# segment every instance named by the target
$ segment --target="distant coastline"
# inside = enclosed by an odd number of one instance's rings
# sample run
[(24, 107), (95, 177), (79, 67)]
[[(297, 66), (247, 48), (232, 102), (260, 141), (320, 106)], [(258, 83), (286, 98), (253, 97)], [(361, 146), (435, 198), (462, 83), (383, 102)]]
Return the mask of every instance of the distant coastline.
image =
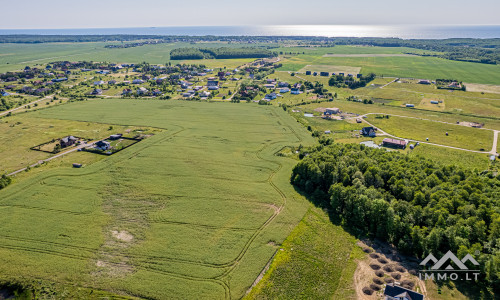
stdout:
[(208, 35), (219, 36), (314, 36), (337, 37), (383, 37), (388, 38), (392, 37), (406, 39), (436, 39), (459, 38), (500, 38), (500, 25), (464, 25), (408, 26), (354, 25), (280, 25), (278, 26), (184, 26), (162, 27), (120, 28), (43, 29), (0, 29), (0, 35), (17, 35), (21, 34), (32, 35), (113, 35), (118, 34), (141, 35), (167, 35), (190, 36), (204, 36)]

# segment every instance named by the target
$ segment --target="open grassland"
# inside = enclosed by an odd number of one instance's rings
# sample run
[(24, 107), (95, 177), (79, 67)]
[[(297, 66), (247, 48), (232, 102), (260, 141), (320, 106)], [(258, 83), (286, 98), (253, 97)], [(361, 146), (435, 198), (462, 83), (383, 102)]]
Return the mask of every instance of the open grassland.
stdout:
[(283, 60), (283, 66), (282, 70), (291, 71), (298, 71), (308, 65), (321, 65), (342, 66), (361, 67), (361, 73), (365, 74), (374, 73), (378, 75), (411, 78), (420, 78), (429, 79), (446, 78), (473, 83), (496, 84), (500, 83), (500, 66), (475, 63), (454, 61), (433, 57), (422, 57), (418, 56), (406, 57), (325, 57), (307, 54), (293, 56), (287, 59)]
[(472, 169), (476, 168), (479, 170), (484, 170), (488, 169), (489, 165), (488, 156), (485, 154), (463, 151), (459, 150), (440, 147), (430, 145), (422, 144), (412, 150), (408, 150), (409, 156), (417, 156), (419, 155), (433, 160), (441, 163), (445, 165), (458, 165), (462, 167)]
[(312, 143), (309, 134), (284, 112), (277, 107), (224, 103), (199, 103), (171, 101), (107, 99), (73, 103), (31, 113), (42, 122), (59, 119), (74, 122), (103, 122), (117, 126), (149, 126), (165, 129), (133, 146), (81, 169), (55, 168), (24, 177), (0, 192), (0, 272), (2, 279), (18, 281), (40, 279), (75, 286), (106, 290), (117, 294), (152, 298), (237, 298), (242, 297), (276, 250), (303, 216), (309, 205), (290, 187), (289, 178), (295, 160), (274, 156), (284, 146)]
[(421, 54), (426, 53), (431, 54), (431, 53), (435, 54), (436, 52), (418, 49), (405, 47), (386, 47), (364, 46), (360, 46), (341, 45), (333, 47), (282, 47), (275, 50), (275, 51), (280, 52), (305, 53), (303, 54), (321, 56), (329, 54), (397, 54), (412, 53)]
[[(450, 146), (478, 151), (490, 151), (492, 146), (493, 138), (493, 131), (443, 123), (404, 117), (391, 116), (389, 119), (385, 118), (382, 119), (376, 118), (376, 115), (369, 115), (366, 120), (377, 127), (390, 134), (398, 137), (424, 141), (428, 138), (430, 143)], [(444, 133), (448, 132), (448, 136)]]
[(299, 299), (303, 298), (312, 299), (351, 299), (355, 298), (353, 279), (357, 264), (355, 260), (363, 258), (364, 254), (356, 244), (356, 239), (338, 226), (332, 224), (328, 216), (320, 209), (312, 207), (307, 213), (299, 224), (285, 241), (270, 265), (269, 269), (262, 279), (245, 299)]
[(38, 151), (30, 150), (31, 147), (70, 135), (95, 140), (105, 138), (114, 133), (124, 133), (125, 130), (133, 130), (134, 128), (130, 126), (110, 126), (109, 124), (101, 123), (83, 122), (68, 120), (38, 118), (33, 117), (33, 113), (23, 113), (6, 118), (0, 119), (0, 154), (0, 175), (5, 172), (9, 173), (48, 158), (54, 155), (49, 153)]

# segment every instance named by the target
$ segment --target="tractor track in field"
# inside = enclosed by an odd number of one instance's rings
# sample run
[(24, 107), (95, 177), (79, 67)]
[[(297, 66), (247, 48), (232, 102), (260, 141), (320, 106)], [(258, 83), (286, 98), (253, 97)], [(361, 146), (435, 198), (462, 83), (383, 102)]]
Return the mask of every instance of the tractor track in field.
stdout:
[[(267, 182), (278, 194), (282, 200), (281, 206), (277, 207), (273, 205), (267, 205), (274, 210), (273, 214), (257, 229), (238, 228), (231, 228), (237, 230), (254, 231), (237, 256), (231, 261), (222, 264), (206, 263), (166, 257), (155, 256), (111, 253), (110, 255), (114, 255), (118, 257), (126, 257), (131, 259), (146, 260), (156, 264), (167, 261), (218, 269), (227, 269), (223, 273), (212, 278), (192, 276), (167, 271), (150, 266), (139, 265), (131, 264), (131, 267), (158, 274), (179, 278), (195, 281), (210, 282), (220, 285), (224, 290), (226, 299), (231, 299), (231, 293), (229, 285), (225, 278), (232, 272), (248, 251), (251, 245), (257, 238), (273, 221), (279, 215), (286, 204), (287, 199), (285, 194), (273, 181), (274, 177), (284, 166), (278, 161), (265, 158), (261, 155), (267, 148), (283, 141), (277, 141), (273, 143), (265, 144), (258, 150), (254, 152), (258, 159), (272, 164), (278, 167), (274, 169), (268, 168), (271, 172), (266, 180), (261, 182)], [(78, 251), (83, 251), (82, 255), (71, 254), (52, 249), (51, 250), (31, 247), (0, 245), (0, 248), (4, 248), (21, 251), (35, 252), (69, 258), (82, 260), (97, 259), (99, 249), (92, 249), (88, 247), (65, 244), (61, 243), (18, 238), (0, 235), (0, 239), (3, 238), (9, 240), (27, 242), (35, 242), (41, 245), (46, 245), (54, 247), (62, 247)], [(48, 174), (38, 179), (38, 182), (42, 182), (47, 179), (51, 178), (91, 176), (100, 171), (118, 163), (124, 160), (132, 158), (151, 145), (147, 144), (141, 147), (139, 143), (139, 147), (134, 147), (132, 152), (123, 157), (119, 160), (113, 160), (97, 168), (94, 167), (91, 171), (85, 172), (78, 174)], [(0, 205), (4, 206), (24, 207), (28, 209), (37, 209), (56, 212), (57, 213), (67, 213), (77, 215), (91, 214), (93, 212), (72, 212), (61, 210), (27, 207), (20, 205)], [(220, 229), (216, 226), (170, 221), (165, 221), (165, 223), (189, 226), (200, 226), (212, 229)], [(154, 143), (164, 142), (171, 139), (186, 129), (179, 125), (180, 129), (169, 135), (161, 138)], [(300, 143), (302, 139), (290, 125), (284, 124), (296, 138)], [(9, 199), (22, 191), (22, 189), (17, 189), (8, 194)], [(275, 111), (271, 111), (273, 115), (281, 119)], [(106, 261), (105, 264), (113, 264), (120, 266), (122, 265)], [(150, 222), (157, 222), (151, 219)]]

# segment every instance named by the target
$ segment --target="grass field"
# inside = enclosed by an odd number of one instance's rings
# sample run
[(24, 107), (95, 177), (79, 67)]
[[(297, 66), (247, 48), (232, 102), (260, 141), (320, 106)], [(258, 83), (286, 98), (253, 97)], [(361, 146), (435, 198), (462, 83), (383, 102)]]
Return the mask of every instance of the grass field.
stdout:
[(323, 57), (319, 55), (306, 54), (302, 55), (293, 56), (283, 61), (283, 66), (282, 70), (289, 71), (298, 71), (308, 65), (342, 66), (361, 67), (361, 73), (365, 74), (370, 73), (374, 73), (378, 75), (399, 77), (432, 79), (443, 78), (449, 78), (472, 83), (497, 84), (500, 82), (500, 66), (474, 63), (453, 61), (434, 57), (422, 57), (418, 56), (406, 57)]
[(299, 224), (285, 241), (270, 265), (269, 269), (262, 279), (245, 299), (351, 299), (355, 298), (355, 292), (353, 282), (354, 273), (357, 265), (356, 260), (361, 258), (365, 255), (356, 244), (356, 239), (338, 226), (332, 224), (328, 216), (320, 209), (312, 207), (307, 213)]
[(194, 103), (183, 101), (147, 101), (106, 99), (73, 103), (30, 113), (43, 124), (49, 120), (67, 120), (71, 122), (103, 122), (117, 126), (152, 126), (165, 130), (120, 152), (79, 169), (42, 167), (30, 176), (25, 175), (0, 192), (1, 227), (0, 242), (0, 279), (22, 281), (42, 279), (63, 285), (104, 290), (117, 294), (150, 298), (238, 298), (243, 296), (276, 250), (303, 216), (309, 206), (289, 185), (289, 176), (295, 160), (274, 156), (284, 146), (312, 143), (309, 134), (279, 108), (247, 104), (215, 103)]
[[(479, 151), (483, 148), (487, 152), (491, 150), (493, 139), (493, 131), (489, 130), (485, 130), (468, 127), (410, 118), (392, 116), (388, 119), (378, 119), (373, 115), (369, 115), (366, 120), (377, 127), (388, 133), (399, 137), (417, 140), (424, 141), (428, 138), (430, 143), (450, 146)], [(445, 132), (449, 132), (447, 137)]]

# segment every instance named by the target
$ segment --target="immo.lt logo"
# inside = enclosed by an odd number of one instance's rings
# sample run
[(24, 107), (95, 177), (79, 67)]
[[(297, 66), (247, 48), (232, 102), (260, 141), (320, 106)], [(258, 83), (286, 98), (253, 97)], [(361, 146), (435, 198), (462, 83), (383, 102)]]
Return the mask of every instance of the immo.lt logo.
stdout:
[(420, 264), (423, 267), (427, 266), (429, 263), (434, 264), (428, 269), (419, 270), (419, 278), (422, 280), (432, 279), (433, 280), (477, 280), (480, 273), (478, 269), (470, 269), (464, 264), (468, 262), (475, 267), (480, 265), (469, 253), (460, 260), (460, 259), (449, 250), (439, 261), (431, 252)]

